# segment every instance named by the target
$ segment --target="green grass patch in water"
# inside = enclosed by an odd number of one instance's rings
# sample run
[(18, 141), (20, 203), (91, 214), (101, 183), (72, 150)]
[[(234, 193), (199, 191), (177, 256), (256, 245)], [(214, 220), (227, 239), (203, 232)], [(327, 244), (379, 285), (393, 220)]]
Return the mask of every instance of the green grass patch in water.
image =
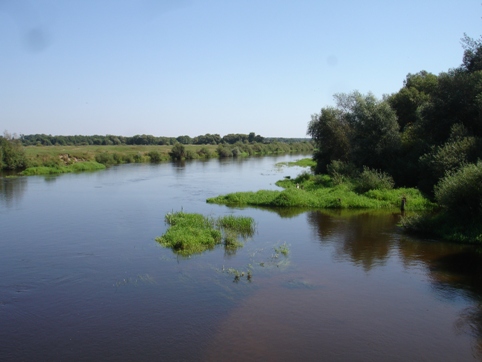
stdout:
[(24, 176), (41, 175), (50, 175), (57, 174), (78, 172), (93, 171), (102, 170), (106, 168), (104, 165), (93, 161), (89, 161), (85, 162), (80, 162), (69, 165), (63, 166), (50, 167), (44, 166), (30, 167), (19, 173)]
[(315, 167), (316, 165), (316, 161), (315, 161), (311, 158), (304, 158), (299, 160), (290, 162), (281, 162), (276, 164), (276, 166), (285, 166), (292, 167), (290, 166), (309, 167)]
[(355, 192), (354, 185), (347, 183), (332, 186), (328, 186), (327, 175), (321, 182), (318, 176), (308, 176), (303, 174), (294, 179), (279, 181), (275, 184), (285, 189), (280, 191), (274, 190), (262, 190), (255, 192), (238, 192), (207, 199), (207, 202), (232, 206), (253, 206), (276, 207), (297, 207), (321, 209), (400, 209), (401, 201), (404, 196), (407, 200), (405, 208), (408, 211), (432, 210), (436, 205), (424, 197), (417, 189), (409, 188), (404, 188), (385, 190), (370, 190), (364, 193)]
[(238, 237), (246, 238), (252, 236), (255, 228), (253, 219), (248, 217), (227, 216), (216, 219), (199, 214), (180, 211), (166, 214), (165, 220), (169, 227), (165, 234), (154, 239), (163, 246), (171, 248), (175, 253), (185, 256), (201, 253), (223, 243), (227, 249), (235, 249), (243, 245), (238, 239)]

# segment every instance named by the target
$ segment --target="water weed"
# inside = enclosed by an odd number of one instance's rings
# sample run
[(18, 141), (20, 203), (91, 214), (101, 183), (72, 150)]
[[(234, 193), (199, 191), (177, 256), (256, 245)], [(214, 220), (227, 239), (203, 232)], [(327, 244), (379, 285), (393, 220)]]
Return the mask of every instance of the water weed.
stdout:
[(283, 244), (279, 246), (274, 248), (275, 253), (277, 254), (281, 254), (285, 256), (285, 257), (288, 256), (289, 252), (288, 244), (284, 243)]
[(238, 237), (246, 238), (253, 235), (255, 226), (253, 218), (245, 217), (227, 216), (216, 219), (199, 214), (180, 211), (169, 213), (165, 215), (165, 222), (170, 226), (164, 235), (156, 238), (155, 240), (165, 247), (170, 247), (177, 254), (184, 256), (188, 256), (206, 251), (212, 249), (219, 244), (223, 243), (227, 249), (234, 250), (243, 245), (239, 242)]

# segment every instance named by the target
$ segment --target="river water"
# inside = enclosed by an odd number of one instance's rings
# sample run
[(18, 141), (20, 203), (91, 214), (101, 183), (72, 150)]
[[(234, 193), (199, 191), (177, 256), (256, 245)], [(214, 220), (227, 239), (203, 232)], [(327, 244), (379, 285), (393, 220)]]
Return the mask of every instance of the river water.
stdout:
[[(54, 177), (0, 178), (0, 361), (109, 361), (296, 361), (443, 361), (482, 360), (482, 254), (476, 248), (408, 237), (397, 226), (400, 216), (395, 212), (348, 212), (238, 208), (207, 204), (206, 198), (230, 192), (276, 189), (275, 180), (296, 175), (303, 169), (296, 167), (276, 167), (275, 163), (296, 160), (302, 156), (280, 156), (234, 160), (211, 160), (203, 162), (124, 165), (93, 173), (67, 174)], [(256, 234), (234, 253), (221, 247), (189, 258), (178, 257), (154, 240), (168, 229), (163, 219), (166, 213), (181, 210), (217, 217), (232, 214), (254, 217), (257, 224)], [(244, 276), (235, 281), (233, 271), (253, 273), (250, 281)], [(286, 256), (279, 252), (281, 246), (289, 248)]]

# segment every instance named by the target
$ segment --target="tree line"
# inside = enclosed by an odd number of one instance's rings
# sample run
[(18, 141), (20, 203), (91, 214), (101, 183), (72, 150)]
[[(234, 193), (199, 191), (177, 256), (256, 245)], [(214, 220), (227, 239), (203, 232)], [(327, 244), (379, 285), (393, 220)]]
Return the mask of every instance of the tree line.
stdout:
[(151, 135), (135, 135), (130, 137), (111, 135), (73, 135), (71, 136), (38, 134), (26, 135), (21, 134), (19, 139), (23, 146), (31, 146), (35, 145), (42, 146), (50, 146), (54, 145), (61, 146), (105, 145), (168, 145), (183, 144), (206, 145), (233, 144), (237, 142), (255, 142), (262, 143), (268, 141), (263, 137), (252, 132), (248, 134), (228, 134), (222, 137), (218, 134), (208, 134), (191, 137), (187, 135), (183, 135), (176, 137), (159, 137)]
[[(457, 194), (457, 200), (452, 199), (450, 209), (461, 214), (482, 215), (482, 163), (477, 161), (482, 159), (482, 38), (473, 39), (465, 35), (462, 41), (464, 50), (462, 64), (454, 68), (436, 75), (424, 70), (414, 74), (408, 74), (401, 89), (397, 92), (378, 99), (371, 93), (365, 94), (355, 91), (348, 94), (336, 94), (334, 98), (336, 105), (322, 108), (320, 114), (313, 114), (306, 133), (314, 139), (316, 150), (313, 157), (317, 162), (315, 173), (350, 176), (368, 169), (378, 171), (380, 175), (392, 178), (398, 187), (416, 187), (437, 201), (443, 207), (448, 207), (446, 200), (451, 197), (441, 194), (450, 189), (453, 195)], [(462, 179), (471, 173), (471, 187)]]
[(317, 148), (313, 158), (317, 161), (316, 173), (326, 173), (331, 168), (345, 164), (361, 170), (364, 166), (391, 174), (398, 186), (418, 187), (428, 194), (433, 194), (434, 186), (447, 173), (455, 170), (468, 163), (475, 163), (482, 155), (482, 41), (465, 36), (463, 40), (465, 48), (463, 62), (460, 66), (437, 75), (424, 71), (407, 75), (403, 86), (398, 92), (378, 99), (372, 93), (362, 94), (356, 91), (348, 94), (335, 94), (336, 107), (323, 107), (320, 113), (312, 115), (307, 132), (314, 140)]

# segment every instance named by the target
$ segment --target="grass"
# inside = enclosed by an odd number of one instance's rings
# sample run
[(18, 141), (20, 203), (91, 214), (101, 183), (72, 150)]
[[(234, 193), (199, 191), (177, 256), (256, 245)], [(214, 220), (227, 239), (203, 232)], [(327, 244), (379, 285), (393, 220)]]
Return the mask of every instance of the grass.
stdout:
[(304, 158), (299, 160), (291, 162), (281, 162), (276, 164), (276, 166), (288, 166), (311, 167), (315, 167), (316, 165), (316, 161), (315, 161), (311, 158)]
[(308, 177), (304, 174), (297, 178), (279, 181), (277, 185), (283, 187), (283, 191), (271, 190), (262, 190), (255, 192), (238, 192), (207, 199), (207, 203), (213, 203), (234, 206), (293, 207), (324, 209), (400, 209), (401, 197), (407, 197), (406, 211), (416, 211), (433, 209), (436, 205), (427, 199), (416, 189), (410, 188), (403, 188), (388, 190), (371, 190), (361, 194), (355, 192), (352, 184), (343, 184), (332, 186), (326, 186), (326, 176), (324, 182), (318, 182), (318, 178), (314, 176)]
[[(155, 161), (166, 161), (170, 160), (169, 153), (173, 146), (161, 145), (101, 145), (86, 145), (84, 146), (29, 146), (24, 148), (29, 165), (36, 166), (40, 166), (51, 163), (58, 164), (66, 164), (84, 161), (94, 161), (98, 155), (107, 155), (118, 163), (150, 162), (149, 153), (154, 152), (159, 154), (159, 159)], [(194, 152), (203, 147), (212, 152), (216, 150), (216, 146), (210, 145), (186, 145), (185, 148)]]
[(39, 175), (50, 175), (57, 174), (78, 172), (93, 171), (102, 170), (106, 168), (103, 164), (98, 163), (94, 161), (89, 161), (85, 162), (80, 162), (69, 165), (61, 166), (54, 166), (50, 167), (44, 166), (30, 167), (19, 173), (24, 176)]
[(238, 234), (245, 238), (250, 237), (254, 234), (255, 227), (253, 219), (249, 217), (237, 216), (231, 215), (218, 218), (217, 224), (221, 229), (237, 233)]
[[(159, 163), (173, 160), (170, 154), (174, 146), (170, 145), (83, 145), (81, 146), (28, 146), (24, 148), (28, 169), (21, 175), (41, 175), (58, 174), (68, 172), (75, 172), (92, 169), (84, 166), (78, 166), (72, 169), (68, 167), (79, 163), (94, 162), (107, 166), (130, 163)], [(288, 145), (275, 143), (276, 144), (245, 144), (225, 145), (224, 148), (229, 151), (229, 157), (248, 157), (252, 155), (261, 155), (308, 151), (312, 146), (295, 147), (298, 144)], [(218, 153), (219, 145), (206, 145), (183, 145), (184, 154), (183, 159), (205, 159), (223, 156)]]
[(166, 223), (170, 226), (164, 235), (156, 238), (157, 242), (166, 247), (172, 248), (175, 253), (184, 256), (201, 253), (223, 243), (227, 249), (235, 249), (243, 245), (238, 241), (238, 236), (245, 238), (254, 234), (254, 219), (247, 217), (226, 216), (216, 219), (199, 214), (180, 211), (166, 214), (165, 219)]

